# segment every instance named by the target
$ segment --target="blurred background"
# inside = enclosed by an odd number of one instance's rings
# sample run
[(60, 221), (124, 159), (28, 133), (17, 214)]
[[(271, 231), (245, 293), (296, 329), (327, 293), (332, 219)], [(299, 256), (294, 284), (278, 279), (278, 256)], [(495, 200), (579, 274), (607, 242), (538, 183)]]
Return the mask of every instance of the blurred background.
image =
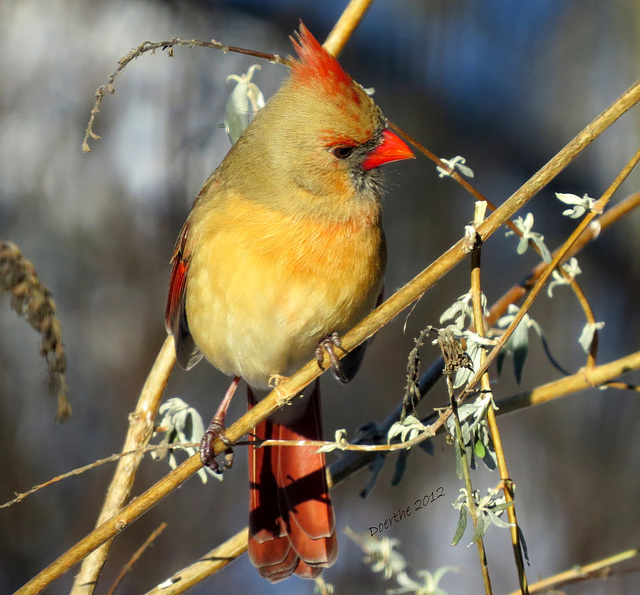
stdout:
[[(54, 399), (47, 395), (45, 364), (38, 355), (39, 337), (10, 309), (8, 297), (0, 295), (0, 500), (120, 449), (137, 396), (165, 335), (163, 316), (173, 244), (197, 191), (231, 146), (221, 125), (230, 87), (225, 76), (246, 71), (255, 59), (208, 50), (176, 48), (174, 59), (161, 52), (136, 59), (115, 82), (116, 93), (106, 97), (94, 129), (103, 139), (91, 141), (92, 154), (81, 154), (81, 142), (98, 85), (104, 84), (122, 56), (145, 40), (198, 38), (285, 54), (291, 50), (288, 36), (302, 20), (320, 40), (325, 38), (347, 1), (278, 0), (192, 1), (115, 0), (1, 0), (0, 21), (0, 239), (14, 241), (34, 264), (56, 301), (69, 363), (67, 379), (75, 415), (64, 426), (53, 423)], [(348, 71), (374, 94), (386, 115), (443, 158), (462, 154), (475, 172), (474, 185), (497, 204), (503, 201), (640, 76), (640, 4), (618, 0), (542, 0), (516, 3), (505, 0), (377, 0), (340, 58)], [(518, 517), (529, 545), (529, 581), (639, 545), (640, 407), (636, 393), (593, 390), (499, 419), (510, 472), (517, 485)], [(476, 547), (467, 548), (471, 529), (457, 548), (450, 547), (459, 514), (451, 506), (460, 489), (451, 448), (438, 438), (433, 458), (416, 449), (401, 486), (389, 486), (396, 458), (392, 456), (367, 500), (358, 495), (370, 477), (362, 470), (334, 491), (340, 533), (347, 524), (359, 534), (442, 485), (447, 495), (388, 530), (414, 571), (452, 565), (460, 570), (440, 583), (450, 594), (482, 592)], [(221, 484), (192, 479), (117, 538), (97, 592), (104, 593), (129, 557), (164, 519), (170, 525), (125, 580), (121, 592), (143, 593), (247, 525), (248, 497), (245, 450), (237, 448), (236, 465)], [(389, 248), (387, 294), (404, 284), (460, 238), (473, 215), (473, 201), (452, 180), (439, 180), (431, 163), (420, 159), (389, 166), (385, 219)], [(0, 514), (0, 593), (14, 591), (92, 529), (114, 467), (109, 464), (41, 491)], [(408, 318), (405, 312), (378, 335), (356, 380), (345, 388), (323, 378), (325, 435), (345, 427), (352, 437), (363, 422), (382, 420), (403, 395), (407, 355), (420, 331), (469, 288), (468, 266), (464, 263), (426, 294)], [(639, 349), (640, 214), (632, 213), (580, 255), (581, 283), (603, 327), (599, 361), (609, 361)], [(615, 124), (527, 206), (552, 250), (574, 229), (554, 191), (599, 197), (640, 144), (638, 107)], [(565, 368), (575, 372), (586, 359), (577, 341), (585, 320), (572, 293), (560, 287), (552, 300), (542, 295), (530, 314), (544, 327), (552, 352)], [(483, 285), (490, 304), (538, 262), (534, 254), (515, 255), (516, 239), (496, 232), (483, 251)], [(229, 381), (204, 362), (188, 373), (175, 369), (165, 395), (182, 397), (209, 419)], [(294, 579), (272, 586), (261, 579), (244, 556), (192, 592), (313, 593), (313, 584)], [(381, 592), (396, 585), (371, 572), (356, 545), (341, 535), (339, 561), (324, 576), (340, 593)], [(508, 531), (491, 528), (487, 536), (488, 558), (496, 594), (517, 588)], [(508, 368), (495, 385), (496, 399), (559, 377), (534, 340), (520, 388)], [(637, 586), (637, 572), (571, 587), (569, 593), (631, 593)], [(274, 93), (286, 73), (284, 67), (265, 63), (254, 78), (267, 97)], [(137, 495), (165, 474), (169, 467), (145, 460), (134, 489)], [(421, 406), (421, 415), (447, 399), (441, 383)], [(483, 495), (499, 478), (481, 469), (473, 478)], [(614, 197), (614, 202), (639, 189), (640, 174), (636, 171)], [(68, 592), (74, 570), (59, 580), (48, 593)], [(232, 405), (230, 420), (244, 412), (243, 396)], [(437, 356), (428, 345), (422, 360)]]

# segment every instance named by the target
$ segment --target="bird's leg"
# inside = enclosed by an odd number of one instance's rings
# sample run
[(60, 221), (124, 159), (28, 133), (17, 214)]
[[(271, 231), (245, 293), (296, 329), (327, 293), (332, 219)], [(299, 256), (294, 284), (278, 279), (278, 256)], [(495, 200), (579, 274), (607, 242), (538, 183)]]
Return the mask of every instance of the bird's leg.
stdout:
[(335, 352), (335, 348), (343, 349), (338, 332), (333, 332), (328, 336), (321, 340), (318, 345), (315, 352), (316, 360), (320, 368), (323, 369), (324, 351), (328, 354), (334, 376), (342, 383), (348, 383), (349, 379), (345, 375), (341, 367), (340, 362)]
[(203, 464), (218, 473), (219, 466), (213, 453), (213, 443), (217, 437), (227, 446), (225, 453), (225, 458), (224, 467), (228, 469), (232, 466), (234, 457), (229, 439), (224, 435), (226, 414), (232, 398), (242, 377), (236, 376), (227, 390), (225, 395), (214, 416), (209, 424), (201, 441), (200, 446), (200, 457)]

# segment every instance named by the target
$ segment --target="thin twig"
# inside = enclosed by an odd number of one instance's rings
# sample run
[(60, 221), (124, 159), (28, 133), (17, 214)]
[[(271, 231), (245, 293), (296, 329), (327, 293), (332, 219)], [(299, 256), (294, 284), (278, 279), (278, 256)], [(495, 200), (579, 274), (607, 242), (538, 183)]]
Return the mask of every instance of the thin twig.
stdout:
[[(473, 319), (476, 331), (480, 336), (484, 338), (484, 326), (482, 300), (482, 291), (480, 277), (481, 249), (482, 243), (474, 241), (471, 256), (471, 278), (470, 289), (472, 300)], [(487, 203), (477, 202), (474, 217), (474, 228), (480, 225), (484, 218), (485, 209), (481, 207)], [(479, 548), (481, 567), (485, 584), (485, 592), (487, 589), (488, 569), (483, 569), (487, 562), (483, 543), (482, 550)], [(488, 374), (482, 376), (482, 390), (491, 391)], [(461, 426), (456, 414), (456, 426), (460, 444), (464, 449)], [(473, 499), (473, 493), (470, 488), (470, 478), (467, 486), (468, 501), (473, 503), (475, 509), (475, 503)], [(501, 448), (498, 435), (498, 445), (492, 431), (496, 455)], [(465, 474), (470, 476), (467, 463), (466, 457), (462, 458), (467, 468)], [(493, 414), (493, 407), (488, 406), (488, 415)], [(475, 530), (477, 523), (477, 518), (472, 517)], [(451, 403), (456, 404), (456, 399), (451, 395)], [(481, 358), (484, 358), (484, 350), (481, 350)], [(492, 587), (489, 582), (489, 590)], [(456, 406), (454, 412), (458, 411)]]
[[(435, 436), (426, 430), (410, 440), (402, 442), (390, 444), (363, 444), (349, 443), (342, 441), (338, 442), (314, 440), (266, 440), (258, 445), (259, 447), (276, 446), (294, 447), (311, 446), (323, 447), (334, 446), (335, 450), (357, 452), (391, 452), (405, 450), (417, 445), (426, 439)], [(244, 444), (241, 441), (235, 444)]]
[(164, 530), (167, 526), (167, 522), (163, 522), (160, 526), (156, 528), (140, 547), (135, 552), (116, 578), (108, 592), (107, 595), (113, 595), (115, 591), (126, 575), (133, 567), (142, 555)]
[[(457, 406), (450, 375), (446, 376), (451, 404), (451, 408), (455, 426), (455, 439), (456, 443), (455, 448), (459, 449), (459, 456), (463, 473), (465, 485), (467, 506), (475, 532), (478, 522), (478, 516), (468, 459), (465, 450), (465, 445), (462, 438), (462, 429)], [(483, 537), (481, 534), (475, 541), (478, 552), (485, 593), (489, 595), (493, 593), (490, 577), (487, 556)]]
[(147, 41), (143, 42), (118, 61), (118, 67), (108, 78), (107, 83), (97, 88), (95, 95), (95, 102), (90, 114), (90, 118), (88, 122), (82, 144), (82, 151), (86, 153), (91, 151), (89, 144), (89, 139), (100, 139), (101, 137), (94, 132), (93, 127), (106, 93), (114, 94), (115, 90), (114, 84), (115, 80), (130, 62), (148, 52), (155, 53), (157, 49), (168, 50), (169, 57), (173, 57), (173, 50), (174, 46), (202, 47), (221, 50), (225, 53), (230, 52), (238, 53), (255, 57), (275, 63), (290, 65), (288, 60), (278, 55), (223, 44), (214, 40), (204, 41), (192, 39), (188, 40), (173, 38), (166, 41), (155, 42)]
[(20, 502), (34, 493), (70, 477), (80, 475), (88, 471), (108, 463), (118, 461), (130, 455), (138, 455), (155, 451), (171, 449), (181, 449), (189, 447), (200, 446), (197, 444), (174, 443), (169, 445), (149, 445), (141, 447), (128, 451), (116, 453), (65, 473), (52, 478), (44, 483), (36, 485), (25, 492), (16, 494), (16, 497), (9, 501), (0, 505), (0, 509), (7, 508)]
[[(529, 595), (528, 584), (523, 556), (523, 551), (518, 528), (513, 492), (513, 484), (508, 470), (500, 433), (498, 427), (494, 408), (490, 405), (487, 409), (487, 421), (493, 442), (500, 475), (505, 502), (512, 504), (507, 509), (513, 550), (518, 576), (521, 591), (523, 595)], [(480, 337), (485, 337), (485, 328), (482, 301), (481, 272), (481, 244), (477, 243), (471, 255), (471, 291), (474, 323), (476, 332)], [(486, 373), (481, 376), (481, 387), (483, 392), (491, 393), (490, 375)], [(476, 209), (476, 218), (474, 222), (475, 227), (480, 224), (484, 215), (480, 209)], [(486, 357), (485, 351), (481, 350), (480, 361), (483, 365)]]

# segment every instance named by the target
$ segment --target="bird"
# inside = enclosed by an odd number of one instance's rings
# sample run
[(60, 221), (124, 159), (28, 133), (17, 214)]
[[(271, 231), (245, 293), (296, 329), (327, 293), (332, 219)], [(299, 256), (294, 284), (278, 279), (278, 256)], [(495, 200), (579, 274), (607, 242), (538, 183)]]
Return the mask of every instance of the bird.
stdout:
[[(346, 383), (356, 375), (367, 344), (356, 348), (339, 361), (334, 352), (341, 347), (339, 337), (364, 318), (381, 300), (387, 256), (381, 217), (382, 179), (378, 168), (386, 163), (415, 157), (404, 141), (393, 132), (373, 99), (320, 44), (302, 22), (291, 40), (298, 57), (289, 57), (290, 73), (276, 93), (257, 114), (200, 190), (175, 245), (165, 319), (168, 332), (173, 335), (178, 364), (188, 370), (203, 357), (233, 381), (203, 439), (200, 452), (203, 463), (215, 468), (211, 447), (214, 437), (224, 438), (224, 420), (228, 404), (241, 378), (248, 384), (249, 407), (271, 390), (274, 379), (290, 376), (316, 355), (322, 361), (322, 349), (329, 351), (335, 377)], [(327, 484), (325, 458), (314, 446), (258, 446), (264, 440), (322, 440), (319, 385), (317, 380), (292, 402), (255, 427), (249, 448), (250, 503), (248, 552), (250, 560), (264, 578), (274, 583), (294, 575), (311, 580), (335, 562), (337, 555), (335, 515)]]

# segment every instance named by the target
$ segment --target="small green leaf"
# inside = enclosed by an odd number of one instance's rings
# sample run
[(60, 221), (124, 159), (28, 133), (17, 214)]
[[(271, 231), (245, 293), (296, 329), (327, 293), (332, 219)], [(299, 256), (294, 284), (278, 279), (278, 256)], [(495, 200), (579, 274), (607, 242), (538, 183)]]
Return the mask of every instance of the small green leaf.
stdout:
[(483, 537), (487, 529), (491, 522), (490, 521), (485, 514), (477, 514), (477, 521), (473, 537), (471, 541), (471, 545), (476, 542)]
[(460, 446), (457, 439), (454, 436), (454, 450), (456, 458), (456, 473), (459, 479), (463, 479), (464, 475), (464, 469), (462, 459), (464, 455)]
[(465, 507), (463, 505), (460, 510), (459, 520), (455, 534), (451, 543), (452, 546), (456, 546), (460, 541), (466, 529), (467, 523), (467, 512)]
[(503, 502), (494, 505), (491, 510), (496, 513), (499, 513), (507, 509), (512, 506), (513, 506), (513, 502)]

